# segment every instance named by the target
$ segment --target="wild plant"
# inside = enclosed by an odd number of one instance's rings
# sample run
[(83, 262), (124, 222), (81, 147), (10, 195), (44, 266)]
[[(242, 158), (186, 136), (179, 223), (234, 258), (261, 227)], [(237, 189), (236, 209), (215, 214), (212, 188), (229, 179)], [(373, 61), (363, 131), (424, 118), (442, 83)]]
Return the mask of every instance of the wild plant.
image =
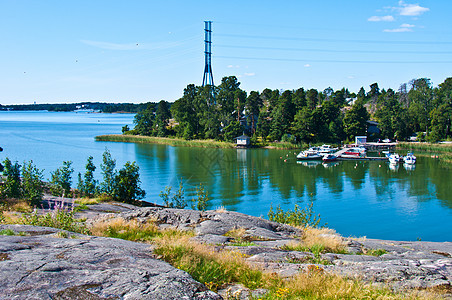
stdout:
[(292, 210), (284, 211), (279, 205), (276, 209), (276, 211), (273, 211), (273, 207), (271, 205), (268, 215), (269, 220), (277, 222), (294, 226), (310, 227), (314, 228), (319, 227), (320, 221), (320, 214), (315, 214), (313, 207), (313, 202), (311, 202), (306, 208), (300, 209), (298, 205), (295, 205), (293, 212)]

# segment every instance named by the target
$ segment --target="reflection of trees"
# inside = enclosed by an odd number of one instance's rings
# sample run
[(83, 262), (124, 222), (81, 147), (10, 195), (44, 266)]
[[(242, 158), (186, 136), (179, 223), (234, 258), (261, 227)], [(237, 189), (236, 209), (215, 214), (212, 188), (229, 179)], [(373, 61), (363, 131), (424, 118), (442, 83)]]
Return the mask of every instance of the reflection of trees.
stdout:
[(452, 201), (449, 190), (449, 170), (441, 168), (435, 160), (421, 158), (414, 171), (407, 170), (401, 165), (396, 172), (389, 170), (387, 163), (363, 161), (355, 162), (345, 161), (327, 165), (319, 164), (309, 167), (295, 163), (293, 152), (287, 156), (288, 150), (250, 149), (246, 150), (234, 149), (213, 149), (182, 147), (172, 147), (160, 145), (137, 145), (137, 156), (140, 166), (147, 172), (147, 176), (155, 176), (158, 187), (152, 187), (163, 189), (166, 184), (176, 187), (181, 179), (184, 186), (187, 198), (195, 194), (196, 185), (203, 184), (216, 205), (223, 205), (230, 209), (237, 209), (243, 201), (260, 204), (270, 202), (273, 197), (279, 198), (285, 204), (304, 202), (306, 198), (315, 199), (320, 188), (326, 189), (328, 194), (340, 194), (344, 192), (344, 183), (349, 182), (355, 191), (366, 188), (366, 180), (370, 180), (378, 199), (393, 199), (402, 190), (409, 197), (414, 196), (419, 202), (431, 199), (430, 195), (436, 193), (436, 197), (446, 206), (452, 209)]

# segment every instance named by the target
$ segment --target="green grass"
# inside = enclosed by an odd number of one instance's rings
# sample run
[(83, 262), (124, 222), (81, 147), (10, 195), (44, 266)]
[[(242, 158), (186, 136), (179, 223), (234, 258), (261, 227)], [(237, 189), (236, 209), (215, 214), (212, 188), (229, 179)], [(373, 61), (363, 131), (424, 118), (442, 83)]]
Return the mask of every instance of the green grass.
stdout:
[(205, 148), (233, 148), (237, 145), (234, 143), (226, 142), (211, 140), (186, 140), (177, 138), (155, 137), (146, 136), (126, 135), (121, 135), (118, 134), (114, 135), (106, 135), (96, 136), (96, 141), (122, 142), (142, 143), (146, 143), (163, 144), (174, 146), (200, 147)]
[(365, 254), (366, 255), (374, 256), (378, 257), (387, 253), (389, 253), (386, 250), (382, 249), (370, 249), (366, 251)]
[(452, 155), (452, 143), (448, 144), (426, 143), (417, 143), (399, 142), (397, 145), (397, 149), (410, 150), (417, 150), (429, 152), (451, 153)]

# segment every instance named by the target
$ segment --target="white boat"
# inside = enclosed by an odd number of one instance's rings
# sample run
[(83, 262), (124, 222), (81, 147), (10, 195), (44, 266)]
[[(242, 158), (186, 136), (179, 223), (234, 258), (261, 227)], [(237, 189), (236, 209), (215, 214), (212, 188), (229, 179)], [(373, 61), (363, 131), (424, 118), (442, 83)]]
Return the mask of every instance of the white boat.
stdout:
[(339, 150), (337, 149), (339, 148), (334, 148), (330, 146), (332, 145), (329, 145), (325, 144), (321, 146), (319, 150), (319, 153), (323, 155), (331, 154)]
[(397, 164), (403, 159), (399, 154), (395, 153), (394, 153), (390, 155), (389, 156), (389, 160), (390, 164)]
[(416, 162), (416, 155), (415, 157), (413, 153), (409, 153), (404, 157), (403, 158), (404, 163), (410, 165), (414, 165)]
[(297, 159), (302, 160), (318, 160), (322, 159), (323, 155), (322, 156), (319, 152), (320, 147), (312, 147), (304, 151), (302, 151), (297, 155)]
[(362, 157), (366, 156), (366, 149), (363, 147), (352, 147), (354, 148), (349, 148), (340, 156), (347, 157)]

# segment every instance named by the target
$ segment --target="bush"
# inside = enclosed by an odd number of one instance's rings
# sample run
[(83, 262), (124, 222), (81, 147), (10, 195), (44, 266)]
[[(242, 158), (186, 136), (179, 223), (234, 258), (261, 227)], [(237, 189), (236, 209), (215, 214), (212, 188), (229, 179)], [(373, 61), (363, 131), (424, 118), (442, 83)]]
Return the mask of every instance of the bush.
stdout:
[(268, 215), (269, 220), (277, 222), (294, 226), (312, 227), (315, 228), (319, 226), (320, 220), (320, 215), (315, 215), (313, 208), (313, 201), (307, 207), (300, 210), (299, 206), (295, 204), (294, 210), (283, 211), (279, 205), (274, 213), (273, 208), (271, 205)]

